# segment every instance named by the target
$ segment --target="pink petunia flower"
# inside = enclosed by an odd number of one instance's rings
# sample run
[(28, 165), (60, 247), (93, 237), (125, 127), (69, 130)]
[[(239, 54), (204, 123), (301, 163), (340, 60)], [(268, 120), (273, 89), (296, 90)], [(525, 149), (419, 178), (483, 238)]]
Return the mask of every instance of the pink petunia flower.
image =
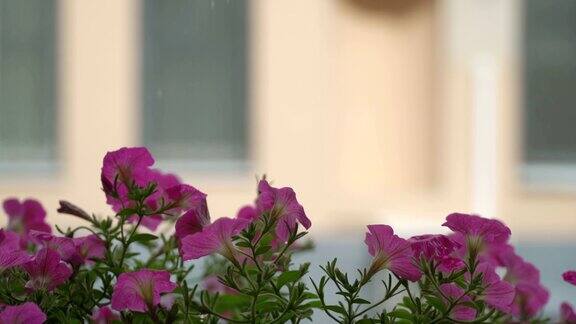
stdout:
[(489, 219), (478, 216), (458, 213), (454, 213), (446, 216), (446, 222), (442, 225), (449, 228), (453, 231), (461, 234), (465, 236), (468, 247), (478, 251), (482, 250), (485, 244), (493, 244), (506, 243), (511, 235), (510, 229), (500, 221), (493, 219)]
[(111, 300), (112, 308), (119, 311), (129, 310), (139, 312), (145, 312), (155, 307), (160, 304), (162, 294), (171, 293), (177, 286), (175, 283), (170, 281), (170, 276), (169, 272), (146, 269), (142, 269), (137, 271), (124, 273), (120, 274), (117, 282), (114, 288)]
[(103, 189), (106, 194), (107, 202), (117, 212), (128, 206), (129, 201), (128, 197), (129, 187), (133, 184), (144, 186), (150, 182), (151, 178), (150, 167), (154, 164), (154, 160), (149, 151), (143, 147), (135, 147), (129, 148), (123, 147), (121, 149), (107, 153), (104, 158), (101, 173), (101, 178)]
[(408, 239), (415, 257), (418, 259), (421, 255), (428, 259), (437, 259), (437, 260), (450, 255), (452, 252), (460, 247), (460, 244), (451, 240), (450, 238), (444, 235), (437, 235), (427, 234), (429, 235), (414, 236)]
[(258, 214), (269, 213), (273, 218), (277, 220), (276, 235), (281, 241), (286, 241), (291, 231), (295, 229), (299, 223), (307, 229), (311, 227), (311, 222), (305, 213), (304, 209), (296, 199), (296, 195), (292, 188), (287, 187), (281, 188), (275, 188), (269, 185), (269, 183), (264, 179), (259, 182), (258, 189), (259, 194), (256, 203)]
[(573, 285), (576, 285), (576, 271), (572, 270), (571, 271), (567, 271), (562, 274), (563, 280)]
[(71, 276), (72, 271), (66, 263), (62, 262), (58, 253), (48, 248), (43, 248), (35, 255), (34, 259), (23, 265), (24, 268), (29, 276), (29, 280), (26, 284), (26, 288), (33, 290), (45, 290), (50, 291), (62, 284)]
[(538, 282), (533, 283), (531, 282), (521, 282), (515, 286), (516, 293), (512, 307), (512, 314), (521, 319), (533, 317), (541, 311), (547, 303), (549, 299), (549, 292)]
[(50, 249), (57, 252), (62, 260), (69, 263), (73, 263), (77, 257), (77, 251), (76, 247), (72, 238), (66, 237), (59, 237), (49, 233), (34, 231), (30, 231), (30, 237), (32, 241), (41, 247)]
[(218, 219), (213, 223), (207, 226), (200, 232), (184, 237), (181, 242), (181, 253), (184, 260), (197, 259), (214, 253), (218, 253), (233, 262), (237, 262), (237, 258), (238, 252), (231, 239), (238, 234), (249, 225), (249, 221), (244, 219), (222, 217)]
[(482, 273), (482, 283), (484, 287), (483, 296), (484, 301), (489, 305), (505, 313), (509, 313), (514, 299), (515, 294), (514, 287), (509, 283), (501, 279), (495, 271), (494, 267), (487, 263), (480, 263), (476, 269), (476, 273)]
[(413, 281), (419, 280), (422, 274), (413, 261), (413, 254), (409, 242), (395, 235), (392, 228), (387, 225), (367, 225), (369, 232), (366, 233), (365, 243), (367, 244), (370, 255), (374, 257), (369, 273), (373, 274), (383, 269), (388, 269), (401, 278)]
[(33, 230), (50, 233), (51, 229), (50, 225), (45, 221), (46, 215), (46, 211), (38, 201), (33, 199), (27, 199), (22, 202), (14, 198), (4, 200), (3, 207), (8, 217), (8, 224), (7, 229), (20, 235), (20, 243), (22, 247), (26, 247), (29, 242), (28, 234)]
[(22, 250), (19, 243), (19, 239), (18, 235), (12, 232), (0, 229), (0, 275), (4, 270), (15, 267), (20, 266), (29, 261), (31, 258), (26, 251)]
[(7, 306), (0, 314), (0, 323), (5, 324), (40, 324), (44, 323), (47, 319), (47, 317), (42, 311), (35, 303), (31, 302), (27, 302), (20, 305), (12, 306)]
[[(152, 178), (152, 181), (157, 181), (156, 192), (146, 200), (146, 204), (152, 210), (157, 210), (161, 207), (160, 203), (165, 204), (161, 214), (145, 216), (142, 221), (142, 225), (152, 230), (156, 229), (163, 219), (163, 215), (172, 215), (177, 216), (186, 211), (193, 211), (199, 215), (203, 220), (209, 220), (210, 218), (206, 200), (206, 194), (189, 185), (182, 184), (173, 176), (164, 174)], [(129, 218), (130, 223), (138, 220), (137, 216), (133, 216)]]
[(11, 249), (21, 249), (21, 248), (19, 240), (20, 241), (18, 234), (14, 232), (0, 228), (0, 248)]
[(239, 209), (237, 213), (236, 218), (246, 219), (252, 222), (258, 219), (259, 215), (257, 211), (253, 206), (248, 205)]
[(104, 258), (106, 252), (106, 248), (105, 243), (101, 238), (94, 234), (91, 234), (86, 236), (74, 238), (73, 242), (76, 249), (76, 254), (79, 258), (80, 263), (83, 264), (95, 260)]
[(571, 304), (567, 303), (568, 302), (563, 302), (560, 307), (560, 315), (561, 323), (564, 324), (576, 324), (576, 314)]
[(189, 185), (184, 184), (181, 184), (171, 187), (166, 190), (166, 195), (168, 199), (168, 202), (174, 205), (173, 209), (182, 211), (186, 211), (191, 209), (195, 209), (202, 217), (209, 218), (209, 216), (206, 199), (207, 195), (195, 188)]
[(483, 262), (487, 262), (496, 267), (504, 267), (511, 262), (513, 262), (513, 258), (517, 257), (515, 250), (513, 246), (507, 243), (494, 243), (490, 244), (485, 244), (484, 248), (479, 256), (479, 260)]
[(103, 160), (102, 173), (102, 177), (108, 181), (113, 186), (116, 181), (116, 185), (119, 182), (129, 186), (134, 181), (141, 185), (145, 185), (147, 182), (138, 182), (145, 179), (139, 177), (147, 172), (154, 163), (154, 159), (148, 150), (144, 147), (124, 147), (115, 151), (109, 152), (106, 154)]
[(104, 306), (97, 309), (95, 309), (91, 318), (93, 324), (111, 324), (115, 322), (113, 321), (120, 321), (121, 319), (120, 314), (117, 312), (111, 309), (110, 306)]
[[(147, 174), (149, 181), (155, 183), (156, 187), (154, 193), (146, 199), (145, 203), (149, 210), (159, 212), (158, 214), (148, 215), (141, 220), (141, 225), (153, 231), (155, 231), (164, 219), (164, 215), (172, 215), (176, 216), (180, 214), (187, 205), (186, 195), (193, 196), (193, 191), (201, 194), (204, 201), (204, 206), (206, 206), (205, 197), (206, 195), (192, 187), (181, 183), (178, 177), (172, 174), (164, 173), (158, 170), (150, 169)], [(128, 218), (128, 222), (135, 223), (138, 221), (138, 216), (134, 215)]]
[(191, 209), (180, 217), (178, 219), (175, 225), (175, 235), (179, 243), (185, 237), (189, 235), (197, 233), (202, 231), (202, 229), (210, 224), (210, 219), (202, 215), (195, 209)]
[[(145, 204), (150, 210), (155, 211), (159, 209), (161, 202), (167, 203), (166, 190), (169, 188), (180, 185), (180, 181), (177, 176), (159, 171), (160, 170), (151, 169), (140, 172), (139, 177), (150, 183), (155, 183), (156, 185), (155, 191), (145, 200)], [(152, 231), (155, 231), (164, 219), (163, 214), (153, 214), (144, 216), (140, 222), (141, 225)], [(137, 223), (139, 219), (139, 215), (132, 215), (126, 219), (130, 223)], [(123, 204), (126, 205), (130, 203), (126, 202)], [(165, 213), (170, 212), (167, 209)], [(141, 179), (140, 182), (144, 182)]]
[(516, 284), (522, 282), (532, 282), (532, 283), (540, 281), (540, 271), (531, 263), (526, 261), (521, 257), (515, 254), (510, 254), (502, 260), (502, 266), (506, 267), (507, 270), (504, 279), (505, 280), (513, 284)]
[(464, 269), (466, 266), (465, 262), (461, 259), (455, 257), (447, 256), (440, 259), (438, 264), (438, 268), (441, 272), (446, 273), (450, 273), (454, 271), (458, 271)]
[[(465, 295), (465, 291), (460, 287), (453, 283), (446, 283), (439, 286), (443, 297), (443, 301), (447, 307), (452, 303), (456, 304), (450, 312), (450, 318), (459, 321), (470, 321), (476, 318), (476, 310), (472, 307), (464, 305), (465, 301), (466, 302), (472, 301), (470, 297)], [(445, 299), (444, 296), (449, 298), (450, 300)]]

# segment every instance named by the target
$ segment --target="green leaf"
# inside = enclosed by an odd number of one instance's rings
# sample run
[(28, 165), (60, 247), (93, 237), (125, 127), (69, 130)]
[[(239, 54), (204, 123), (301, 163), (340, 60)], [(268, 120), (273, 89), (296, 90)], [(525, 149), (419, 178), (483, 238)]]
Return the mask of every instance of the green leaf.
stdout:
[(271, 246), (269, 245), (263, 245), (265, 246), (260, 246), (255, 252), (256, 255), (260, 255), (264, 254), (270, 250), (271, 248)]
[(249, 298), (243, 295), (220, 295), (218, 299), (217, 304), (216, 311), (229, 311), (233, 309), (244, 307), (248, 306), (250, 302)]
[(244, 241), (240, 241), (236, 243), (236, 246), (240, 247), (249, 248), (251, 247), (250, 243)]
[(145, 243), (157, 239), (157, 236), (147, 233), (137, 233), (139, 234), (135, 234), (130, 238), (129, 242), (131, 243), (134, 242)]
[(322, 308), (322, 304), (321, 301), (313, 301), (308, 303), (303, 305), (303, 306), (311, 308)]
[(411, 319), (412, 317), (412, 315), (408, 310), (404, 309), (396, 309), (388, 313), (389, 315), (389, 316), (398, 318), (403, 319)]
[(371, 303), (367, 300), (361, 298), (357, 298), (353, 300), (353, 303), (356, 304), (369, 304)]
[(445, 313), (446, 309), (446, 306), (443, 301), (436, 297), (432, 296), (426, 296), (425, 298), (429, 304), (442, 313)]
[(300, 271), (294, 270), (290, 271), (287, 271), (283, 273), (278, 277), (277, 282), (277, 287), (280, 288), (287, 284), (287, 283), (294, 282), (298, 281), (300, 277)]
[(346, 315), (346, 312), (344, 308), (340, 306), (332, 305), (329, 305), (325, 306), (325, 309), (338, 313), (345, 315)]

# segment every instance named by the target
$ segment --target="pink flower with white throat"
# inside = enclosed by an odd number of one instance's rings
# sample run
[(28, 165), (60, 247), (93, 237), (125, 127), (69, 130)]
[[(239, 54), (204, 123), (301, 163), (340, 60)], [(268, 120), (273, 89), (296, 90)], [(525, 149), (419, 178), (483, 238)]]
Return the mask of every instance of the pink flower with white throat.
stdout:
[(18, 235), (12, 232), (0, 229), (0, 274), (5, 270), (15, 267), (20, 266), (29, 261), (31, 258), (26, 251), (21, 249)]
[(238, 262), (238, 251), (235, 246), (232, 239), (248, 226), (251, 221), (244, 219), (222, 217), (206, 227), (200, 232), (184, 237), (181, 242), (181, 253), (184, 260), (197, 259), (215, 253), (219, 254), (234, 262)]
[(444, 235), (435, 235), (430, 234), (426, 235), (414, 236), (407, 240), (410, 244), (416, 258), (423, 256), (428, 260), (433, 259), (439, 260), (444, 257), (449, 256), (452, 252), (460, 247), (458, 243), (453, 241), (448, 237)]
[(110, 306), (104, 306), (97, 309), (95, 309), (91, 318), (92, 322), (92, 324), (111, 324), (121, 320), (120, 314), (117, 312), (111, 309)]
[(366, 234), (365, 243), (367, 244), (369, 252), (374, 258), (369, 272), (373, 274), (383, 269), (388, 269), (401, 278), (413, 281), (418, 281), (422, 274), (418, 268), (414, 263), (412, 250), (409, 242), (395, 235), (392, 228), (387, 225), (368, 225), (369, 232)]
[(83, 264), (95, 260), (104, 258), (106, 251), (105, 243), (99, 236), (94, 234), (91, 234), (86, 236), (74, 238), (73, 241), (79, 261)]
[(277, 220), (276, 236), (282, 241), (286, 241), (291, 231), (295, 229), (299, 223), (307, 229), (311, 227), (311, 222), (305, 213), (304, 209), (296, 199), (296, 195), (293, 189), (288, 187), (280, 188), (275, 188), (269, 185), (269, 183), (264, 179), (259, 181), (258, 190), (259, 194), (256, 203), (256, 207), (259, 214), (264, 213), (269, 213), (273, 218)]
[(456, 213), (446, 216), (446, 222), (442, 225), (449, 228), (456, 233), (460, 234), (464, 237), (469, 249), (471, 249), (477, 253), (483, 249), (486, 244), (499, 244), (506, 243), (511, 235), (511, 231), (508, 227), (498, 220), (485, 218), (475, 215)]
[(5, 324), (42, 324), (47, 320), (47, 316), (43, 312), (38, 306), (38, 305), (32, 302), (27, 302), (22, 304), (14, 306), (7, 306), (0, 314), (0, 323)]
[(60, 255), (55, 251), (49, 248), (43, 248), (35, 255), (34, 259), (23, 265), (24, 268), (29, 276), (29, 280), (26, 284), (26, 288), (33, 290), (42, 290), (51, 291), (68, 280), (72, 273), (72, 270), (69, 265), (61, 261)]
[(145, 312), (152, 309), (161, 303), (161, 297), (165, 294), (170, 293), (177, 287), (176, 283), (170, 281), (170, 273), (167, 271), (162, 271), (147, 269), (142, 269), (137, 271), (124, 273), (120, 274), (117, 282), (114, 288), (111, 300), (112, 308), (118, 311), (129, 310), (139, 312)]
[(37, 200), (31, 199), (27, 199), (21, 202), (17, 199), (11, 198), (3, 201), (3, 207), (8, 217), (8, 224), (7, 229), (16, 233), (20, 236), (20, 243), (23, 248), (27, 246), (30, 240), (28, 235), (32, 231), (37, 231), (51, 233), (51, 227), (46, 221), (46, 212), (42, 205)]

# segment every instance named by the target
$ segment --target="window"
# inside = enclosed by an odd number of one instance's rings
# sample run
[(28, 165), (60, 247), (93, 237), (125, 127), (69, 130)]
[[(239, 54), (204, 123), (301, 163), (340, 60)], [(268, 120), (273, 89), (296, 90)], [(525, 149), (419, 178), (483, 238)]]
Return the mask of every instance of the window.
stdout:
[(525, 113), (524, 158), (527, 163), (526, 174), (529, 182), (560, 182), (564, 184), (576, 185), (576, 2), (572, 0), (552, 0), (546, 1), (530, 0), (525, 2), (524, 57), (524, 95)]
[(143, 106), (144, 118), (143, 141), (156, 155), (173, 160), (203, 162), (213, 167), (214, 162), (233, 162), (244, 161), (247, 156), (247, 133), (246, 129), (247, 109), (247, 69), (246, 65), (247, 19), (246, 1), (220, 1), (186, 0), (168, 1), (146, 0), (144, 4), (143, 23)]
[(42, 164), (53, 159), (55, 155), (55, 124), (56, 86), (55, 45), (56, 41), (55, 18), (55, 1), (41, 0), (1, 0), (0, 5), (0, 165), (21, 166), (38, 163)]

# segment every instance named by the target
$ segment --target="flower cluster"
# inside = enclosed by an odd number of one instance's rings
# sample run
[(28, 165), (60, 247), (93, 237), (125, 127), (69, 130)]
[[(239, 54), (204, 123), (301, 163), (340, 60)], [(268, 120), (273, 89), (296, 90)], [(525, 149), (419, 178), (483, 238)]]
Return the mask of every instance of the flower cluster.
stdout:
[[(407, 294), (405, 298), (390, 311), (384, 310), (376, 316), (383, 322), (406, 321), (424, 323), (465, 322), (500, 322), (504, 323), (541, 321), (540, 315), (549, 298), (549, 292), (542, 286), (538, 269), (516, 253), (509, 241), (511, 230), (500, 221), (467, 214), (455, 213), (447, 216), (443, 225), (451, 230), (451, 234), (426, 234), (404, 239), (396, 235), (391, 227), (386, 225), (369, 225), (365, 242), (373, 259), (369, 269), (360, 272), (360, 278), (353, 282), (339, 272), (334, 261), (323, 267), (326, 274), (315, 287), (327, 314), (336, 321), (347, 323), (360, 319), (370, 319), (368, 312), (398, 294)], [(389, 279), (384, 281), (384, 294), (383, 299), (363, 309), (355, 304), (371, 304), (358, 296), (363, 288), (376, 274), (387, 269)], [(324, 288), (328, 282), (333, 282), (344, 299), (337, 305), (326, 305), (323, 299)], [(566, 304), (561, 307), (565, 318), (574, 315), (570, 305)], [(414, 292), (409, 282), (417, 283), (418, 291)], [(572, 277), (568, 272), (564, 278)]]
[[(176, 176), (154, 168), (154, 159), (146, 148), (134, 147), (110, 152), (104, 157), (101, 172), (101, 184), (107, 202), (116, 215), (104, 218), (89, 214), (69, 202), (61, 201), (58, 212), (78, 217), (88, 223), (75, 229), (54, 229), (46, 223), (46, 212), (38, 201), (30, 199), (22, 201), (12, 198), (4, 201), (4, 210), (8, 218), (7, 228), (0, 230), (0, 323), (86, 321), (95, 323), (130, 322), (152, 322), (156, 323), (238, 321), (253, 322), (256, 318), (270, 322), (282, 322), (309, 317), (312, 313), (314, 296), (301, 281), (308, 269), (306, 263), (293, 270), (290, 255), (307, 247), (297, 242), (306, 234), (299, 225), (307, 229), (312, 225), (291, 188), (275, 188), (265, 178), (260, 181), (254, 202), (241, 208), (234, 218), (222, 217), (212, 220), (209, 213), (206, 194), (183, 182)], [(193, 276), (193, 268), (199, 264), (196, 259), (204, 259), (206, 269)]]
[[(5, 199), (3, 206), (9, 222), (0, 232), (0, 323), (90, 322), (95, 323), (286, 323), (311, 319), (315, 310), (324, 312), (331, 320), (340, 323), (441, 323), (463, 322), (488, 323), (544, 322), (542, 310), (549, 298), (549, 292), (542, 286), (538, 269), (519, 255), (509, 241), (512, 231), (502, 222), (473, 215), (455, 213), (447, 216), (444, 226), (452, 232), (448, 234), (425, 234), (402, 239), (389, 225), (369, 225), (365, 238), (368, 253), (372, 258), (368, 267), (359, 270), (356, 280), (338, 268), (336, 259), (320, 268), (326, 273), (319, 281), (305, 279), (310, 263), (293, 264), (292, 255), (306, 250), (312, 245), (302, 240), (312, 224), (293, 189), (286, 187), (275, 187), (265, 178), (258, 180), (255, 201), (240, 208), (233, 217), (210, 218), (207, 195), (173, 175), (154, 168), (154, 159), (146, 148), (136, 147), (109, 152), (104, 158), (101, 173), (101, 183), (105, 199), (115, 214), (107, 217), (94, 216), (67, 201), (61, 201), (58, 212), (80, 218), (86, 224), (72, 229), (52, 228), (46, 221), (46, 211), (37, 200)], [(570, 303), (562, 303), (559, 319), (564, 323), (576, 323), (576, 314)], [(363, 289), (379, 282), (384, 286), (378, 299), (373, 301), (362, 296)], [(567, 271), (562, 277), (569, 283), (576, 285), (576, 271)], [(326, 297), (331, 283), (337, 293), (331, 298)]]

